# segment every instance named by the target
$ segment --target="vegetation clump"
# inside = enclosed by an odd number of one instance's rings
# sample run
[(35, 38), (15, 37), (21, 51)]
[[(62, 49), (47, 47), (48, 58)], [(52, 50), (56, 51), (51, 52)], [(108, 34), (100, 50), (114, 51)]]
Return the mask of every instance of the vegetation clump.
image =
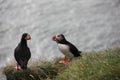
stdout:
[(29, 65), (29, 69), (25, 70), (15, 70), (12, 68), (14, 67), (9, 65), (4, 68), (4, 72), (7, 77), (7, 80), (120, 80), (120, 48), (111, 48), (113, 49), (108, 49), (100, 51), (96, 51), (86, 52), (82, 53), (82, 57), (76, 58), (75, 58), (67, 64), (66, 65), (58, 63), (58, 59), (54, 60), (56, 61), (49, 62), (45, 61), (46, 62), (36, 62), (30, 66)]

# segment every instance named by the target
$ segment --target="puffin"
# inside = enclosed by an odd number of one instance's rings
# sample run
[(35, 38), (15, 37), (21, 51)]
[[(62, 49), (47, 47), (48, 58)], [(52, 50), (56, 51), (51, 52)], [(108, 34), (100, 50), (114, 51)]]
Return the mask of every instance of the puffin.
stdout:
[(22, 37), (19, 44), (17, 46), (14, 51), (14, 56), (17, 63), (17, 64), (14, 68), (17, 70), (23, 69), (23, 70), (27, 69), (27, 65), (29, 60), (31, 57), (31, 53), (29, 48), (27, 44), (27, 40), (31, 40), (31, 36), (27, 33), (23, 33), (22, 36)]
[(64, 59), (59, 61), (59, 63), (66, 64), (70, 61), (72, 60), (72, 58), (81, 56), (81, 51), (78, 50), (73, 44), (66, 40), (65, 36), (63, 34), (60, 34), (52, 36), (52, 40), (56, 42), (59, 50), (61, 51), (59, 52), (62, 52), (65, 57), (64, 58)]

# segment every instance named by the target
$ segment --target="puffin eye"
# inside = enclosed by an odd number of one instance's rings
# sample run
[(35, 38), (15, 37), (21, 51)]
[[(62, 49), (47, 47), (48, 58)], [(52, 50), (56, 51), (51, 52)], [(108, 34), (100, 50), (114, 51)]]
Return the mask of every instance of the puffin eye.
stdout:
[(57, 36), (60, 37), (60, 35)]

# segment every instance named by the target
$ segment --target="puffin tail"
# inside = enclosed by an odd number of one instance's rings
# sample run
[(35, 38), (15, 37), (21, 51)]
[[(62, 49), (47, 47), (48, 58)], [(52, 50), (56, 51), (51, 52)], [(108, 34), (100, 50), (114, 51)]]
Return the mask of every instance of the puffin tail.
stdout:
[(80, 53), (82, 53), (82, 51), (77, 51)]
[(82, 51), (78, 51), (81, 57), (81, 55)]

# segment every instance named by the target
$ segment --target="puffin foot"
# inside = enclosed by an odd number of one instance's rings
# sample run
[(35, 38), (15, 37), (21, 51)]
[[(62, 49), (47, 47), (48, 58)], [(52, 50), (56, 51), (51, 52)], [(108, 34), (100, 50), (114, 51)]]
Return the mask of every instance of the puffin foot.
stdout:
[(60, 60), (59, 63), (65, 64), (69, 63), (65, 60)]
[(14, 69), (19, 70), (22, 68), (18, 65), (17, 64), (14, 68)]

